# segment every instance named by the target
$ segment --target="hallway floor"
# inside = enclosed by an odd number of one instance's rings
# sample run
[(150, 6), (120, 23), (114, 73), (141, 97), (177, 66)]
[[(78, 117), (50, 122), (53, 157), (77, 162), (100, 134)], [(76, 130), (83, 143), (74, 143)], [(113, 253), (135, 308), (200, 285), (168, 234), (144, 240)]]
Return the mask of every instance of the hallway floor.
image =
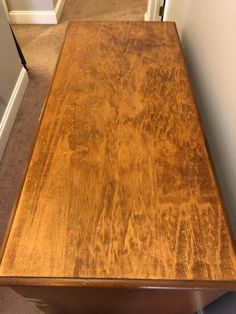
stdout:
[[(147, 0), (88, 0), (83, 2), (80, 0), (67, 0), (62, 13), (60, 23), (56, 25), (13, 25), (13, 30), (26, 59), (29, 70), (29, 76), (30, 80), (7, 145), (0, 167), (0, 243), (2, 243), (4, 236), (14, 203), (16, 202), (25, 173), (30, 152), (37, 128), (40, 115), (46, 98), (63, 41), (68, 21), (72, 19), (87, 20), (119, 20), (142, 21), (146, 10)], [(11, 314), (15, 313), (22, 314), (41, 313), (37, 308), (19, 296), (15, 295), (13, 291), (7, 288), (0, 288), (0, 312), (3, 314)]]

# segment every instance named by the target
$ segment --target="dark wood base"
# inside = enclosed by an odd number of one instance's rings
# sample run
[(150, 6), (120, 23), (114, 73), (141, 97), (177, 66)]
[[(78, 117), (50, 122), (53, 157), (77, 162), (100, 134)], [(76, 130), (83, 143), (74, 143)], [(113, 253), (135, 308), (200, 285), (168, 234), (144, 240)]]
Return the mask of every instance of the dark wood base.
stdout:
[(14, 290), (35, 303), (40, 309), (46, 313), (55, 313), (98, 314), (157, 314), (193, 314), (225, 293), (222, 291), (212, 289), (208, 290), (182, 289), (133, 289), (109, 288), (53, 287), (15, 287)]

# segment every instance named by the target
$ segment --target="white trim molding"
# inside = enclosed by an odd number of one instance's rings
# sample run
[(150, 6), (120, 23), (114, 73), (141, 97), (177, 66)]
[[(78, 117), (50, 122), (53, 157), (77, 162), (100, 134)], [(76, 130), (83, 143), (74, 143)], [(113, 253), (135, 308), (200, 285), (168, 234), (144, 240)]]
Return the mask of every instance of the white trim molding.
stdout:
[(58, 0), (54, 10), (42, 11), (11, 11), (9, 12), (10, 20), (12, 24), (58, 24), (61, 15), (65, 2), (65, 0)]
[(12, 128), (18, 111), (20, 105), (22, 100), (29, 80), (27, 72), (25, 68), (22, 68), (11, 96), (6, 108), (3, 116), (0, 122), (0, 161), (1, 159), (3, 154), (10, 134)]
[(161, 20), (161, 16), (159, 16), (159, 12), (160, 8), (163, 4), (163, 0), (148, 0), (147, 11), (145, 14), (145, 21), (159, 21)]
[(65, 0), (58, 0), (55, 8), (57, 23), (59, 22), (60, 18), (65, 2)]
[(6, 0), (2, 0), (3, 7), (6, 15), (6, 17), (9, 23), (10, 23), (10, 20), (9, 14), (8, 10), (9, 12)]

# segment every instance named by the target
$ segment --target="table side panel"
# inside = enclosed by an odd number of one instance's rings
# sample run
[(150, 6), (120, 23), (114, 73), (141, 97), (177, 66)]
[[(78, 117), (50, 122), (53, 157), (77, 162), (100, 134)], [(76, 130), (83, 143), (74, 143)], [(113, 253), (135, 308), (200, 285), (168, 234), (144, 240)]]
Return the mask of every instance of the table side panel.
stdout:
[(224, 292), (219, 290), (183, 290), (135, 289), (81, 288), (76, 287), (72, 288), (64, 287), (16, 287), (15, 291), (36, 304), (43, 312), (54, 314), (63, 313), (72, 314), (76, 313), (81, 314), (90, 314), (94, 313), (99, 314), (144, 314), (154, 314), (158, 313), (165, 314), (192, 314), (197, 312), (210, 303), (224, 294)]

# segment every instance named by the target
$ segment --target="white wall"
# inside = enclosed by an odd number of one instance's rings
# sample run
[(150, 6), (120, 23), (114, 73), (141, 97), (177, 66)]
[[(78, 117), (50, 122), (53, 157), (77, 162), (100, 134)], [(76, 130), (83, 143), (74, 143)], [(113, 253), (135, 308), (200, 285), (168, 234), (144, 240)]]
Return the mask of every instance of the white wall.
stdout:
[(0, 117), (0, 121), (6, 107), (11, 96), (13, 89), (14, 88), (22, 67), (21, 61), (18, 54), (7, 20), (5, 16), (5, 12), (3, 8), (2, 2), (0, 0), (0, 103), (2, 115)]
[(203, 120), (204, 127), (214, 160), (224, 198), (233, 230), (236, 238), (236, 0), (167, 0), (164, 20), (171, 20), (176, 21), (188, 67), (190, 71), (191, 79), (198, 102), (200, 113)]
[(31, 11), (38, 10), (40, 11), (53, 10), (56, 4), (57, 0), (14, 0), (7, 0), (7, 4), (9, 9), (9, 11), (25, 11), (29, 10)]
[(9, 19), (12, 24), (56, 24), (58, 23), (64, 6), (65, 0), (20, 0), (22, 1), (16, 0), (4, 0), (7, 8), (9, 12)]
[(4, 151), (13, 125), (22, 99), (28, 82), (28, 76), (26, 71), (22, 65), (17, 50), (8, 22), (5, 15), (5, 11), (2, 4), (2, 1), (0, 0), (0, 162)]

